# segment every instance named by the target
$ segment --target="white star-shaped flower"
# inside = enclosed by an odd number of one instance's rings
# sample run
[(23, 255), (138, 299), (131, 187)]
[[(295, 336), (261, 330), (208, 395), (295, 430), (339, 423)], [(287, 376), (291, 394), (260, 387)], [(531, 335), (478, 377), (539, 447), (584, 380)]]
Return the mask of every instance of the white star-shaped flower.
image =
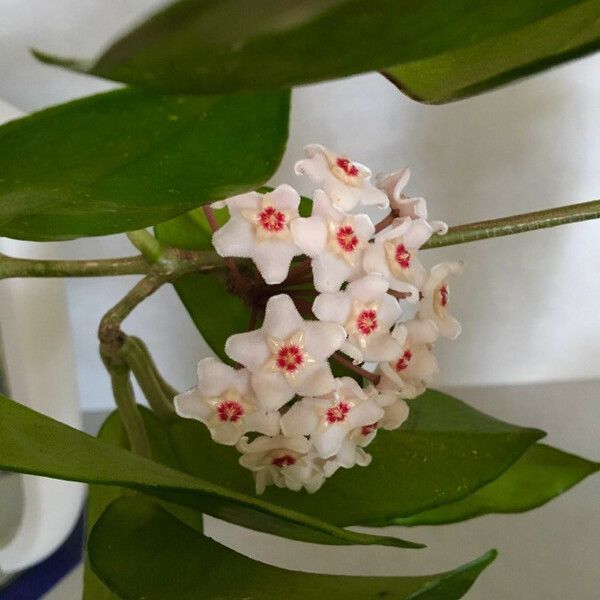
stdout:
[(296, 395), (322, 395), (334, 390), (335, 384), (327, 358), (341, 347), (346, 337), (346, 332), (339, 324), (331, 322), (305, 321), (298, 312), (291, 298), (285, 294), (270, 297), (266, 305), (264, 321), (261, 328), (247, 333), (236, 334), (228, 338), (225, 345), (225, 351), (230, 358), (248, 368), (251, 373), (251, 385), (265, 410), (277, 410)]
[(400, 349), (393, 359), (379, 364), (379, 370), (381, 377), (378, 387), (384, 397), (388, 389), (393, 393), (392, 399), (395, 399), (395, 393), (399, 392), (402, 398), (414, 398), (423, 393), (438, 369), (436, 360), (432, 350), (432, 345), (439, 335), (438, 329), (433, 320), (413, 319), (397, 326), (394, 330), (393, 335), (400, 345)]
[(199, 362), (197, 370), (198, 378), (197, 387), (176, 396), (174, 400), (175, 409), (179, 416), (199, 420), (207, 426), (214, 441), (228, 445), (235, 445), (245, 432), (257, 432), (267, 435), (275, 435), (279, 433), (279, 413), (275, 411), (267, 411), (259, 406), (250, 385), (248, 371), (244, 369), (236, 370), (215, 358), (206, 358)]
[(381, 232), (375, 236), (373, 243), (369, 244), (365, 252), (363, 260), (363, 268), (370, 273), (378, 273), (389, 281), (391, 289), (408, 294), (407, 300), (411, 302), (419, 302), (419, 290), (427, 278), (427, 272), (417, 256), (417, 251), (431, 236), (433, 232), (428, 222), (423, 219), (411, 219), (407, 217), (402, 219), (396, 219), (391, 227)]
[(345, 327), (348, 337), (341, 349), (357, 363), (368, 361), (377, 362), (390, 359), (397, 354), (399, 347), (397, 341), (393, 339), (390, 330), (401, 317), (401, 309), (397, 300), (387, 293), (390, 284), (380, 275), (368, 275), (350, 283), (344, 291), (320, 294), (313, 303), (313, 312), (319, 320), (336, 322)]
[(389, 203), (386, 194), (370, 184), (371, 171), (365, 166), (351, 160), (347, 157), (335, 154), (320, 144), (310, 144), (304, 147), (306, 158), (295, 163), (295, 172), (299, 175), (306, 175), (329, 195), (335, 207), (344, 211), (350, 211), (360, 204), (365, 206), (376, 205), (385, 209)]
[(370, 218), (365, 214), (348, 215), (334, 208), (327, 194), (322, 190), (316, 190), (313, 200), (312, 216), (305, 218), (297, 218), (291, 225), (292, 236), (297, 246), (312, 259), (312, 266), (315, 289), (320, 292), (333, 292), (339, 290), (343, 282), (353, 279), (362, 274), (362, 257), (369, 240), (375, 230), (374, 226)]
[(464, 269), (464, 264), (460, 262), (446, 262), (434, 266), (431, 270), (428, 278), (422, 289), (423, 297), (419, 305), (418, 316), (422, 319), (432, 319), (438, 327), (440, 335), (453, 339), (461, 333), (461, 324), (448, 312), (449, 294), (448, 278), (453, 275), (460, 275)]
[(257, 494), (262, 494), (268, 485), (275, 485), (281, 488), (288, 488), (294, 491), (300, 491), (303, 487), (310, 493), (314, 493), (319, 489), (325, 480), (325, 475), (322, 468), (322, 463), (311, 450), (312, 446), (304, 436), (287, 437), (280, 435), (275, 437), (259, 437), (251, 442), (244, 436), (237, 445), (237, 449), (243, 454), (239, 459), (240, 464), (254, 473)]
[[(375, 177), (376, 185), (385, 192), (389, 200), (391, 209), (400, 217), (409, 217), (412, 219), (428, 219), (428, 212), (425, 199), (421, 197), (410, 197), (402, 193), (410, 178), (410, 169), (406, 168), (402, 168), (397, 171), (387, 174), (379, 174)], [(430, 225), (433, 231), (438, 234), (443, 235), (447, 233), (448, 228), (447, 224), (441, 221), (431, 221)]]
[[(252, 259), (266, 283), (271, 284), (281, 283), (287, 276), (292, 258), (302, 253), (293, 241), (290, 231), (290, 224), (298, 217), (299, 195), (290, 185), (281, 185), (271, 192), (264, 194), (252, 192), (235, 196), (224, 201), (230, 211), (230, 220), (213, 234), (213, 244), (218, 254), (224, 257), (240, 257)], [(224, 203), (216, 203), (220, 206)]]
[(305, 398), (293, 404), (281, 419), (282, 432), (287, 436), (301, 436), (308, 435), (319, 457), (323, 459), (329, 459), (340, 451), (345, 441), (356, 428), (370, 425), (380, 419), (384, 413), (383, 409), (367, 395), (353, 379), (348, 377), (336, 379), (336, 389), (330, 394), (312, 398)]

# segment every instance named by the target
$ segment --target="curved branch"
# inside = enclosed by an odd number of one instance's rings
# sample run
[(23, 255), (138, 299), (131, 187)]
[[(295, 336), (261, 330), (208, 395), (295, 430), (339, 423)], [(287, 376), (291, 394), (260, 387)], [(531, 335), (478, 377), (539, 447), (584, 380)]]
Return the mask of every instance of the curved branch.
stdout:
[(600, 218), (600, 200), (593, 201), (502, 218), (462, 225), (450, 228), (445, 236), (437, 235), (431, 238), (422, 248), (434, 248), (465, 243), (485, 239), (510, 235), (582, 221)]

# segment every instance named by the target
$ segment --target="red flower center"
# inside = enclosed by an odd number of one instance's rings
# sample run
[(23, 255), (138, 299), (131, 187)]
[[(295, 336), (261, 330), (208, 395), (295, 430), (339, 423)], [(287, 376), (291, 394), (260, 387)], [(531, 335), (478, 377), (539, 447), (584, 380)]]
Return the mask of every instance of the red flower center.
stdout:
[(295, 457), (289, 454), (282, 454), (284, 455), (277, 456), (272, 459), (272, 465), (279, 467), (291, 466), (295, 464), (297, 460)]
[(406, 350), (400, 358), (396, 361), (395, 367), (396, 371), (401, 371), (407, 368), (408, 364), (412, 358), (412, 353), (410, 350)]
[(403, 269), (407, 269), (410, 267), (411, 255), (407, 250), (403, 244), (397, 244), (395, 252), (395, 259), (399, 266)]
[(304, 362), (303, 354), (301, 348), (296, 345), (291, 344), (280, 348), (277, 352), (276, 359), (276, 363), (278, 368), (289, 373), (293, 373), (297, 371)]
[(350, 410), (350, 405), (342, 401), (333, 407), (329, 408), (326, 413), (326, 419), (328, 423), (333, 423), (342, 422), (345, 420), (346, 416)]
[(342, 169), (347, 176), (355, 177), (359, 175), (359, 169), (347, 158), (339, 157), (341, 158), (337, 158), (336, 163), (339, 168)]
[(336, 235), (337, 242), (341, 249), (346, 252), (352, 252), (358, 247), (359, 243), (359, 239), (356, 234), (352, 226), (348, 225), (345, 225), (338, 228)]
[(376, 310), (370, 309), (365, 309), (360, 312), (356, 320), (356, 326), (359, 332), (364, 335), (368, 335), (375, 331), (378, 327), (377, 314)]
[(217, 414), (220, 420), (224, 422), (237, 422), (244, 414), (244, 410), (240, 403), (233, 401), (223, 401), (218, 405), (217, 410)]
[(279, 232), (284, 228), (286, 221), (286, 215), (272, 206), (266, 206), (257, 215), (258, 222), (264, 230), (272, 232)]
[(376, 430), (378, 426), (378, 422), (376, 422), (371, 424), (362, 426), (360, 431), (362, 435), (366, 437)]
[(442, 307), (446, 307), (448, 303), (449, 297), (449, 292), (448, 287), (447, 285), (443, 285), (439, 290), (440, 298), (440, 302)]

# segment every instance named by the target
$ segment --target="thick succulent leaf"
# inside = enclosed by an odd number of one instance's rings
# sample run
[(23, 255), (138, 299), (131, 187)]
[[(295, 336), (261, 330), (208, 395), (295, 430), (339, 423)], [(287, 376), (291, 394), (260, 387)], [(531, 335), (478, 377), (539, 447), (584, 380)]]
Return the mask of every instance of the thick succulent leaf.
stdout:
[(394, 520), (385, 524), (394, 524), (406, 526), (446, 524), (465, 520), (491, 513), (518, 513), (527, 511), (542, 505), (563, 493), (587, 477), (600, 469), (600, 464), (542, 444), (534, 444), (511, 467), (496, 480), (462, 500), (408, 517)]
[(385, 69), (382, 73), (402, 91), (417, 100), (437, 104), (474, 95), (600, 49), (600, 3), (596, 0), (588, 0), (575, 3), (538, 21), (469, 46), (441, 53), (431, 57)]
[(423, 547), (421, 545), (391, 537), (379, 536), (348, 531), (321, 520), (203, 480), (105, 443), (45, 416), (0, 395), (0, 469), (46, 476), (54, 478), (125, 487), (156, 496), (162, 500), (189, 507), (240, 525), (297, 540), (329, 544), (377, 544), (401, 547)]
[(61, 59), (38, 53), (42, 60), (111, 79), (170, 93), (199, 93), (286, 87), (409, 63), (469, 46), (524, 28), (579, 4), (582, 0), (523, 0), (476, 2), (465, 0), (423, 2), (417, 0), (202, 0), (173, 0), (166, 7), (119, 40), (96, 61), (81, 62)]
[[(489, 417), (442, 393), (431, 391), (411, 402), (411, 416), (401, 429), (392, 432), (380, 431), (368, 450), (374, 458), (368, 468), (341, 469), (315, 494), (296, 493), (271, 487), (267, 489), (263, 497), (276, 504), (332, 521), (341, 526), (373, 524), (378, 525), (399, 517), (409, 515), (463, 498), (498, 477), (532, 444), (544, 434), (540, 431), (518, 427)], [(171, 442), (182, 466), (187, 472), (224, 486), (250, 494), (253, 488), (252, 478), (237, 462), (239, 455), (235, 449), (216, 444), (210, 438), (204, 426), (196, 422), (182, 420), (170, 426)]]
[(51, 108), (0, 126), (0, 146), (5, 149), (0, 155), (0, 235), (21, 239), (50, 240), (109, 234), (146, 227), (184, 213), (205, 203), (258, 187), (270, 178), (280, 162), (287, 138), (289, 110), (289, 91), (225, 96), (157, 96), (129, 89), (100, 94)]
[(365, 600), (371, 598), (449, 600), (461, 598), (469, 589), (483, 569), (494, 560), (496, 552), (490, 551), (474, 561), (449, 572), (419, 577), (369, 577), (321, 575), (286, 570), (255, 561), (231, 550), (185, 525), (151, 500), (140, 497), (118, 499), (107, 509), (93, 528), (88, 547), (92, 566), (96, 573), (125, 600), (195, 600), (199, 598), (268, 600), (283, 598), (291, 600), (322, 599)]

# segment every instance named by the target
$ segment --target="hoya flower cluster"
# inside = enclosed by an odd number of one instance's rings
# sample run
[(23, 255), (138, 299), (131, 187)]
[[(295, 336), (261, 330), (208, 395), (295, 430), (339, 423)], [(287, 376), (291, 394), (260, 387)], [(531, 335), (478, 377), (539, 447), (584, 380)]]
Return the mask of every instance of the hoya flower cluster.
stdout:
[[(178, 415), (199, 420), (207, 426), (215, 442), (235, 446), (241, 454), (239, 463), (253, 472), (258, 494), (270, 485), (314, 492), (338, 469), (369, 465), (371, 457), (365, 450), (380, 429), (395, 430), (406, 420), (409, 410), (406, 401), (423, 393), (437, 369), (432, 346), (440, 336), (454, 338), (460, 333), (460, 324), (448, 311), (448, 279), (462, 270), (460, 263), (441, 263), (427, 271), (417, 253), (434, 233), (445, 234), (445, 224), (429, 221), (425, 200), (403, 194), (410, 175), (407, 169), (372, 179), (370, 170), (317, 144), (306, 146), (306, 158), (296, 163), (296, 174), (308, 176), (318, 187), (313, 196), (311, 216), (299, 215), (300, 195), (287, 184), (265, 194), (253, 192), (233, 197), (212, 206), (229, 210), (230, 220), (213, 234), (213, 244), (220, 256), (251, 259), (260, 275), (262, 305), (255, 299), (251, 330), (233, 335), (226, 342), (225, 351), (235, 368), (211, 357), (199, 362), (197, 387), (174, 398)], [(376, 227), (362, 207), (392, 210)], [(335, 377), (331, 369), (334, 361), (341, 363), (352, 376)], [(261, 327), (253, 328), (258, 317), (263, 316)]]

